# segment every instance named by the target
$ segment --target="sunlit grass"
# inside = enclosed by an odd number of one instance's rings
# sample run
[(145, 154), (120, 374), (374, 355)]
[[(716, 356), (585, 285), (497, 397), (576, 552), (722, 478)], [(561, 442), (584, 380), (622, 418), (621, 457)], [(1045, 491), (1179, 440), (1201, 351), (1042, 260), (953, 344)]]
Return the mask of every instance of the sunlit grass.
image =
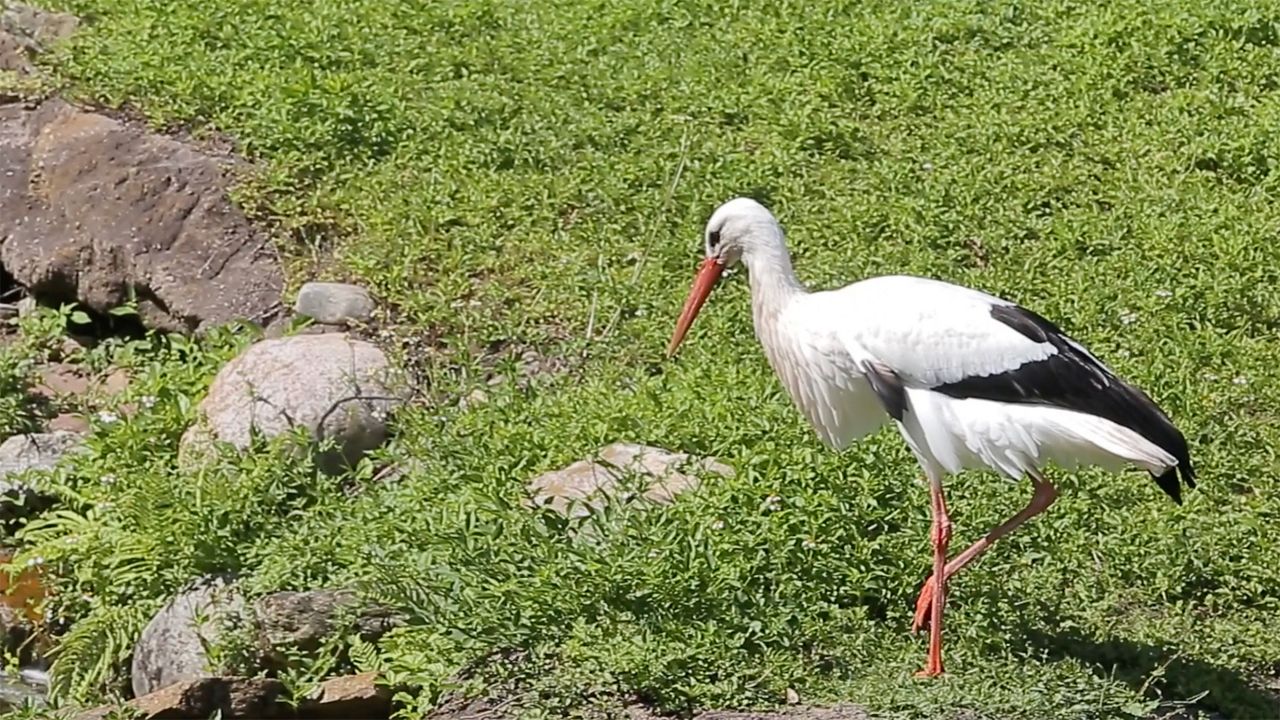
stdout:
[[(421, 623), (383, 642), (378, 661), (395, 676), (421, 684), (424, 707), (453, 669), (504, 647), (529, 650), (540, 705), (552, 715), (588, 703), (587, 690), (682, 708), (781, 702), (789, 686), (811, 701), (845, 700), (925, 718), (967, 709), (988, 717), (1118, 717), (1149, 712), (1154, 700), (1194, 698), (1233, 717), (1259, 717), (1277, 707), (1255, 688), (1280, 663), (1277, 462), (1280, 355), (1280, 207), (1274, 199), (1280, 151), (1280, 4), (1001, 2), (860, 3), (481, 2), (172, 2), (168, 0), (79, 0), (60, 4), (88, 19), (55, 68), (85, 100), (137, 106), (158, 124), (190, 123), (232, 135), (265, 169), (245, 197), (297, 228), (334, 227), (334, 249), (306, 247), (309, 230), (280, 238), (288, 255), (325, 257), (320, 273), (365, 282), (393, 312), (399, 334), (435, 337), (458, 366), (501, 344), (573, 360), (569, 373), (490, 388), (488, 404), (414, 408), (386, 456), (416, 469), (395, 484), (370, 484), (354, 502), (318, 500), (273, 539), (255, 539), (250, 572), (261, 589), (354, 581), (409, 609)], [(908, 635), (910, 602), (928, 567), (928, 505), (912, 459), (889, 430), (839, 456), (825, 451), (780, 391), (755, 345), (741, 277), (716, 292), (678, 361), (660, 356), (699, 253), (702, 224), (715, 204), (740, 193), (765, 199), (787, 228), (801, 278), (825, 288), (871, 274), (909, 272), (959, 281), (1012, 298), (1054, 319), (1158, 400), (1186, 432), (1203, 482), (1177, 509), (1142, 475), (1062, 474), (1063, 500), (956, 580), (948, 612), (950, 678), (932, 684), (911, 679), (925, 644)], [(613, 517), (604, 546), (574, 544), (565, 528), (518, 505), (526, 480), (619, 438), (722, 457), (739, 471), (667, 511)], [(971, 473), (948, 485), (961, 544), (1022, 506), (1030, 488)], [(458, 397), (487, 382), (480, 374), (440, 372), (431, 390)], [(783, 498), (776, 513), (760, 509), (770, 494)]]

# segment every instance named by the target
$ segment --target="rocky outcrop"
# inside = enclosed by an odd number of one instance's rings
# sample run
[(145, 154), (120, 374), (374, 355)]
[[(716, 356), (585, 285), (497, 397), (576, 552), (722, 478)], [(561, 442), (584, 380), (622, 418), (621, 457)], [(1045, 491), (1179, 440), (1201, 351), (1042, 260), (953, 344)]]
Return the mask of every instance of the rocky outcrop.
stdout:
[(646, 488), (642, 494), (645, 499), (658, 504), (669, 504), (679, 494), (697, 487), (702, 474), (732, 475), (732, 469), (713, 458), (695, 459), (686, 454), (632, 443), (614, 443), (598, 450), (594, 458), (578, 461), (564, 468), (544, 473), (530, 482), (528, 488), (535, 506), (549, 508), (563, 515), (581, 517), (604, 506), (610, 497), (627, 496), (627, 491), (620, 487), (620, 481), (629, 475), (642, 477)]
[(387, 439), (389, 415), (402, 404), (406, 394), (394, 379), (387, 357), (374, 345), (339, 334), (305, 335), (259, 341), (220, 370), (200, 407), (201, 420), (184, 435), (181, 448), (184, 462), (196, 461), (209, 448), (212, 438), (243, 448), (248, 446), (253, 430), (269, 438), (299, 428), (305, 428), (319, 444), (332, 439), (335, 447), (318, 453), (318, 465), (327, 472), (339, 473), (357, 462), (367, 452), (381, 445)]
[(101, 313), (134, 300), (144, 325), (171, 331), (194, 331), (240, 319), (263, 323), (278, 313), (284, 276), (267, 234), (253, 227), (228, 196), (230, 161), (210, 156), (192, 146), (98, 113), (87, 112), (57, 98), (32, 105), (21, 103), (0, 104), (0, 261), (13, 278), (33, 295), (47, 302), (76, 302)]

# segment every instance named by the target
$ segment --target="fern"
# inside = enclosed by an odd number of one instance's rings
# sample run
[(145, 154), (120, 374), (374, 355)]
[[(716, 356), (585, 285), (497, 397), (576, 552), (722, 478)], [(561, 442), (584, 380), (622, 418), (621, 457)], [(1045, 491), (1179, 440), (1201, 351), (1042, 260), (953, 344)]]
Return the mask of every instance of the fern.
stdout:
[(360, 673), (384, 670), (386, 666), (381, 652), (375, 644), (362, 639), (357, 635), (350, 635), (348, 639), (348, 656), (355, 669)]
[(95, 698), (100, 690), (121, 678), (124, 664), (131, 653), (139, 634), (161, 603), (145, 601), (125, 606), (100, 606), (77, 622), (67, 634), (63, 636), (52, 654), (51, 677), (51, 694), (56, 697), (80, 700)]

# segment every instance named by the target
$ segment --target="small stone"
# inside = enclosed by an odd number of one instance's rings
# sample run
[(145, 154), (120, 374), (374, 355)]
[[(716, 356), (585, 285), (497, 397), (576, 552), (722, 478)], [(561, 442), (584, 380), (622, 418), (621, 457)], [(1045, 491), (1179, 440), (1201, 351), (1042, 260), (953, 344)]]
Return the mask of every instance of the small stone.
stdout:
[(72, 14), (45, 11), (24, 3), (9, 3), (8, 8), (0, 12), (0, 29), (12, 33), (30, 38), (43, 47), (70, 36), (78, 28), (79, 20)]
[(80, 435), (69, 432), (57, 431), (46, 433), (35, 433), (12, 436), (0, 444), (0, 520), (10, 520), (25, 516), (51, 504), (54, 500), (22, 480), (11, 478), (33, 470), (51, 470), (69, 453), (78, 450), (84, 441)]
[(468, 394), (459, 401), (459, 408), (463, 410), (481, 406), (487, 403), (489, 398), (488, 394), (482, 389), (477, 388)]
[(785, 692), (785, 696), (786, 704), (791, 705), (798, 705), (801, 699), (798, 693), (795, 689), (788, 687)]
[(391, 710), (391, 693), (388, 688), (377, 683), (377, 672), (367, 672), (356, 675), (332, 678), (320, 684), (313, 696), (300, 703), (299, 715), (309, 718), (327, 718), (349, 720), (368, 720), (388, 717)]
[(300, 315), (310, 317), (318, 323), (338, 325), (367, 323), (371, 319), (375, 305), (369, 294), (364, 288), (352, 284), (337, 283), (311, 282), (303, 285), (299, 292), (295, 305), (295, 311)]
[[(603, 506), (607, 496), (616, 493), (618, 482), (630, 472), (646, 478), (647, 488), (642, 494), (645, 499), (656, 504), (669, 504), (681, 493), (697, 487), (699, 483), (698, 474), (708, 473), (731, 476), (734, 471), (714, 458), (692, 459), (689, 455), (632, 443), (614, 443), (599, 450), (595, 459), (578, 461), (564, 468), (542, 474), (529, 483), (533, 505), (541, 507), (546, 506), (558, 513), (572, 517), (582, 517)], [(687, 474), (680, 470), (686, 466), (697, 474)]]
[(83, 434), (88, 433), (91, 429), (91, 425), (87, 419), (81, 415), (74, 413), (61, 413), (46, 423), (46, 429), (50, 432), (67, 432), (79, 434)]
[(38, 396), (52, 400), (62, 397), (82, 395), (86, 393), (91, 386), (91, 381), (83, 373), (79, 366), (67, 363), (56, 362), (40, 367), (37, 374), (37, 381), (32, 393)]
[(25, 317), (37, 311), (39, 306), (35, 298), (31, 296), (23, 298), (16, 303), (17, 310), (20, 317)]

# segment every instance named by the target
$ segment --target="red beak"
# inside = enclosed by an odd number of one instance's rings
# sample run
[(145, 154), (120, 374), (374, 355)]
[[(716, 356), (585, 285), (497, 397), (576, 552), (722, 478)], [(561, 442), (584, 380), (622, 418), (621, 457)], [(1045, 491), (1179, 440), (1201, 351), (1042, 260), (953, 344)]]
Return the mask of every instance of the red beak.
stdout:
[(683, 340), (698, 313), (720, 277), (724, 268), (718, 258), (711, 257), (705, 259), (701, 264), (677, 322), (676, 328), (667, 349), (667, 356), (671, 357)]

